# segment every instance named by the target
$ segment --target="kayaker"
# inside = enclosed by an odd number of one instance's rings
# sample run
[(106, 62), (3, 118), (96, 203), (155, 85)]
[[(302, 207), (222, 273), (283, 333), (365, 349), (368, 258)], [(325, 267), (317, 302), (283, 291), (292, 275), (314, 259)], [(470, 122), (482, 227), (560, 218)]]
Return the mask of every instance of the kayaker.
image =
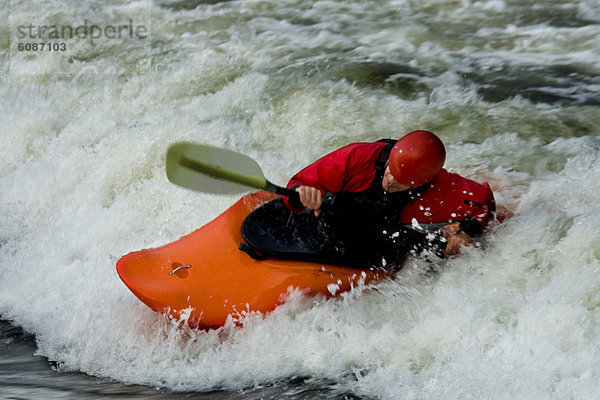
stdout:
[[(403, 260), (408, 249), (421, 249), (424, 245), (405, 238), (411, 231), (406, 229), (406, 224), (417, 224), (430, 227), (435, 226), (434, 235), (439, 247), (438, 252), (446, 256), (458, 254), (462, 246), (469, 246), (473, 239), (481, 235), (495, 212), (495, 203), (493, 195), (487, 183), (481, 184), (443, 169), (446, 153), (443, 142), (432, 132), (417, 129), (398, 140), (383, 139), (372, 143), (353, 143), (330, 153), (303, 169), (291, 178), (287, 186), (299, 192), (299, 201), (286, 197), (283, 204), (295, 214), (307, 209), (314, 211), (315, 220), (323, 219), (322, 209), (326, 211), (325, 220), (319, 222), (319, 231), (328, 230), (327, 237), (332, 239), (329, 247), (359, 262), (382, 260), (383, 264)], [(330, 202), (323, 200), (327, 193), (335, 194)]]

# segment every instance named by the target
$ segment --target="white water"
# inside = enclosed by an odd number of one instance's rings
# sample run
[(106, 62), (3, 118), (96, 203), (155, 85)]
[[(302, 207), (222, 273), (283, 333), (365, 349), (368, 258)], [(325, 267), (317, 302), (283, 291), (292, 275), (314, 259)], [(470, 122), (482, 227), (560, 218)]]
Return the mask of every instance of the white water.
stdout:
[[(9, 58), (8, 41), (0, 47), (5, 66), (0, 87), (0, 315), (36, 335), (39, 354), (59, 363), (61, 371), (74, 370), (119, 381), (187, 391), (235, 390), (303, 377), (306, 385), (375, 398), (595, 398), (600, 389), (600, 111), (600, 9), (597, 1), (506, 1), (452, 2), (430, 0), (377, 2), (246, 1), (184, 7), (185, 3), (155, 4), (152, 9), (152, 68), (141, 75), (26, 75), (27, 59)], [(468, 249), (460, 257), (431, 264), (412, 259), (394, 280), (330, 300), (307, 299), (295, 294), (287, 304), (265, 318), (254, 317), (243, 327), (206, 332), (178, 329), (146, 308), (121, 283), (114, 269), (116, 260), (127, 252), (170, 242), (213, 219), (237, 198), (188, 192), (169, 183), (164, 173), (164, 153), (170, 142), (192, 140), (239, 150), (257, 159), (270, 179), (283, 185), (292, 174), (319, 156), (348, 142), (398, 136), (413, 129), (433, 129), (448, 144), (447, 168), (491, 184), (499, 204), (517, 214), (485, 238), (481, 248)], [(31, 1), (12, 11), (18, 22), (42, 15), (76, 21), (96, 12), (68, 2), (61, 7), (66, 17), (44, 2)], [(121, 66), (114, 47), (87, 53), (89, 64)], [(129, 57), (143, 59), (148, 51), (137, 43), (129, 43)], [(61, 65), (40, 64), (54, 73)]]

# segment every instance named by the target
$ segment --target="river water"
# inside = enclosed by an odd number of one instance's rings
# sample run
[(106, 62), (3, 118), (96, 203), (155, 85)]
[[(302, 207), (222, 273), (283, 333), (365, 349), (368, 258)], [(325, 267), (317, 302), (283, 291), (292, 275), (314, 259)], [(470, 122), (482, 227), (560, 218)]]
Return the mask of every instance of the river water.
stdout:
[[(593, 399), (600, 391), (600, 7), (598, 0), (518, 0), (228, 1), (95, 1), (4, 0), (0, 5), (3, 34), (0, 39), (0, 364), (0, 398), (209, 398), (542, 399)], [(231, 205), (238, 197), (196, 193), (171, 185), (164, 174), (165, 150), (173, 141), (188, 140), (238, 150), (256, 159), (269, 179), (281, 185), (307, 163), (349, 142), (400, 136), (414, 129), (434, 130), (448, 146), (447, 169), (492, 185), (499, 206), (515, 215), (457, 258), (430, 262), (411, 258), (395, 278), (330, 300), (305, 298), (296, 293), (270, 316), (249, 319), (243, 328), (230, 326), (209, 332), (180, 329), (139, 302), (120, 281), (115, 270), (116, 259), (131, 251), (165, 244), (205, 224)], [(47, 48), (34, 50), (35, 42), (50, 43)], [(74, 37), (64, 27), (82, 28)]]

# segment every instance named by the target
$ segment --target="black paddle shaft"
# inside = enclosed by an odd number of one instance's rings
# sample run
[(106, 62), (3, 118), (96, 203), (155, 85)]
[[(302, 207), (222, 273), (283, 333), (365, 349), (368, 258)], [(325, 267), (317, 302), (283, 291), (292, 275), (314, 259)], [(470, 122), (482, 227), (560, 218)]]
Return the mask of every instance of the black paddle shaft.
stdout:
[(288, 197), (292, 203), (301, 204), (300, 200), (299, 193), (294, 190), (286, 188), (279, 186), (268, 181), (264, 190), (271, 192)]

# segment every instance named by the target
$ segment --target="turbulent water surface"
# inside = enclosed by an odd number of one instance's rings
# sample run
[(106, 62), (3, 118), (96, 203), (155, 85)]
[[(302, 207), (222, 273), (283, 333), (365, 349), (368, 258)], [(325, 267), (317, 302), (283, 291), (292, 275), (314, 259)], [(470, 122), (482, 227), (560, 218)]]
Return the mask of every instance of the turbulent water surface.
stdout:
[[(600, 7), (598, 0), (469, 0), (309, 1), (303, 0), (199, 1), (13, 1), (0, 3), (3, 33), (0, 39), (0, 319), (0, 392), (11, 398), (112, 397), (303, 398), (459, 399), (472, 398), (595, 398), (600, 391)], [(125, 253), (170, 242), (211, 220), (235, 201), (237, 197), (194, 193), (168, 183), (164, 172), (165, 150), (172, 141), (189, 140), (237, 150), (255, 158), (272, 181), (283, 185), (294, 172), (325, 153), (347, 143), (398, 136), (415, 129), (433, 130), (448, 146), (447, 169), (492, 185), (499, 206), (515, 215), (459, 257), (435, 262), (411, 259), (394, 279), (330, 300), (305, 298), (295, 293), (284, 306), (264, 318), (252, 318), (241, 328), (231, 326), (209, 332), (180, 329), (148, 309), (128, 291), (115, 273), (115, 261)], [(111, 29), (93, 43), (90, 26), (106, 27), (116, 21), (128, 22), (138, 36), (115, 38)], [(42, 26), (88, 26), (88, 35), (39, 38)], [(34, 41), (65, 43), (66, 49), (33, 50)]]

